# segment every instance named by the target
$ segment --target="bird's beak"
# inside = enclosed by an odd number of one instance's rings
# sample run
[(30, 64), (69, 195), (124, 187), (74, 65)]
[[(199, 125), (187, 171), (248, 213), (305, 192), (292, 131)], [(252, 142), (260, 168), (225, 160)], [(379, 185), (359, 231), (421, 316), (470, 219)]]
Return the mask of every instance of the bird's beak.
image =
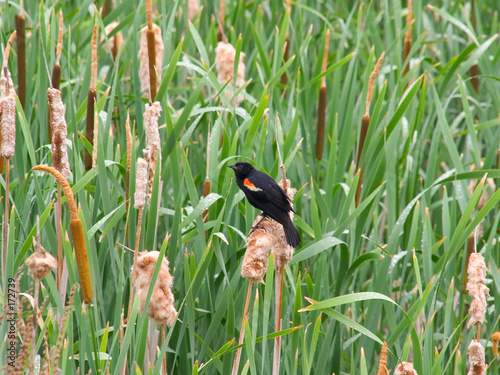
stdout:
[(228, 167), (234, 170), (235, 170), (235, 164), (231, 164), (233, 165), (228, 165)]

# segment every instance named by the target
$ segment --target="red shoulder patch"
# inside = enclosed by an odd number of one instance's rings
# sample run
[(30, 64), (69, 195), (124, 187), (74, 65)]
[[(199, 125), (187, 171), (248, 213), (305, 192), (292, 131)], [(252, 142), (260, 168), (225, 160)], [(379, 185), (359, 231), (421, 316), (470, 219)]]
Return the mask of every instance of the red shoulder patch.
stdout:
[(244, 186), (251, 188), (255, 188), (256, 186), (251, 182), (250, 181), (247, 177), (244, 181)]
[(243, 185), (247, 188), (252, 191), (261, 191), (263, 190), (259, 188), (254, 184), (247, 178), (245, 178), (244, 182), (243, 180)]

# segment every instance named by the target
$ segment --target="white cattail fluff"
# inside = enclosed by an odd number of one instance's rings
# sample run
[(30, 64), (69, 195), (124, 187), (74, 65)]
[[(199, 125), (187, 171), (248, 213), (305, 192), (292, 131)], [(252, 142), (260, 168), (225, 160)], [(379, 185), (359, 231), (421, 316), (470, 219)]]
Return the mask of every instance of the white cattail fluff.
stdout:
[(135, 200), (134, 207), (137, 209), (141, 209), (145, 206), (147, 193), (148, 179), (148, 163), (142, 158), (138, 158), (137, 162), (136, 173), (136, 181), (134, 199)]
[[(124, 42), (123, 37), (122, 31), (118, 31), (113, 37), (109, 39), (109, 43), (111, 51), (116, 51), (116, 52), (120, 49)], [(118, 22), (114, 21), (109, 24), (109, 25), (105, 27), (105, 31), (106, 35), (109, 35), (119, 24)]]
[(161, 145), (158, 126), (158, 122), (161, 110), (161, 106), (159, 102), (155, 102), (151, 104), (146, 104), (146, 108), (143, 116), (146, 139), (146, 149), (143, 150), (144, 158), (149, 164), (149, 185), (148, 194), (151, 194), (155, 171)]
[(243, 102), (244, 96), (242, 95), (245, 91), (244, 90), (234, 98), (234, 90), (237, 90), (244, 86), (245, 82), (245, 66), (243, 62), (244, 53), (240, 53), (236, 78), (234, 81), (234, 69), (236, 50), (231, 44), (224, 42), (219, 42), (216, 48), (216, 67), (218, 75), (218, 81), (224, 85), (228, 83), (224, 91), (228, 98), (234, 106), (238, 106)]
[(466, 286), (468, 293), (473, 299), (469, 309), (470, 313), (470, 319), (467, 324), (468, 328), (478, 323), (482, 324), (485, 320), (485, 314), (487, 305), (486, 296), (490, 290), (485, 286), (486, 268), (483, 256), (479, 253), (471, 253), (468, 265), (468, 281)]
[[(141, 31), (139, 58), (140, 63), (139, 72), (139, 76), (141, 84), (141, 92), (145, 93), (147, 98), (150, 98), (150, 88), (149, 65), (147, 41), (147, 34), (148, 28), (146, 25)], [(156, 54), (155, 64), (157, 76), (158, 83), (162, 77), (160, 75), (162, 66), (164, 47), (162, 36), (161, 29), (158, 25), (154, 24), (152, 29), (155, 35), (155, 56)]]
[(67, 124), (65, 118), (65, 108), (61, 98), (61, 92), (58, 90), (50, 87), (47, 92), (49, 108), (49, 115), (52, 131), (52, 155), (54, 168), (61, 172), (66, 179), (70, 178), (71, 172), (69, 162), (66, 142), (67, 134)]
[(16, 125), (16, 107), (15, 92), (13, 88), (13, 84), (10, 73), (6, 67), (4, 67), (0, 79), (0, 89), (1, 93), (0, 102), (0, 154), (6, 158), (9, 159), (13, 157), (15, 152)]
[(468, 346), (468, 350), (469, 370), (468, 375), (484, 375), (486, 372), (485, 356), (484, 347), (476, 340), (472, 340)]
[[(169, 262), (165, 256), (162, 261), (147, 310), (147, 315), (154, 320), (159, 325), (167, 325), (171, 326), (175, 321), (177, 316), (177, 312), (174, 306), (174, 297), (171, 289), (173, 286), (173, 278), (169, 271)], [(143, 251), (138, 255), (136, 267), (133, 268), (135, 283), (140, 299), (140, 312), (144, 310), (146, 300), (154, 270), (160, 254), (158, 251)]]

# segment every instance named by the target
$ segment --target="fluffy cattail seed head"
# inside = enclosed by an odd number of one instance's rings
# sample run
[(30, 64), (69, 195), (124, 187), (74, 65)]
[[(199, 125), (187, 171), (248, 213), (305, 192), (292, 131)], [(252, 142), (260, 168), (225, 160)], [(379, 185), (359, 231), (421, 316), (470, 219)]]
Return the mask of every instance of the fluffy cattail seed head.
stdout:
[(34, 247), (36, 248), (36, 252), (29, 257), (25, 262), (28, 267), (30, 274), (36, 279), (40, 280), (47, 276), (52, 270), (56, 268), (57, 264), (56, 258), (49, 253), (37, 242), (35, 238), (33, 238)]
[(409, 362), (401, 362), (396, 368), (394, 372), (394, 375), (419, 375), (413, 367), (413, 364)]
[[(280, 269), (286, 265), (291, 259), (293, 255), (294, 248), (287, 243), (285, 234), (282, 225), (274, 221), (273, 222), (274, 227), (273, 232), (276, 238), (273, 249), (274, 261), (274, 266), (275, 270)], [(279, 181), (278, 184), (287, 194), (291, 201), (296, 193), (296, 189), (290, 187), (290, 180), (286, 179), (286, 183), (282, 180)], [(293, 221), (293, 211), (290, 211), (289, 213), (291, 221)]]
[(245, 66), (243, 62), (245, 55), (244, 53), (240, 53), (237, 71), (236, 81), (234, 78), (234, 69), (236, 50), (232, 45), (226, 42), (219, 42), (216, 48), (216, 67), (218, 75), (218, 81), (223, 84), (228, 83), (225, 89), (226, 95), (233, 105), (237, 106), (242, 103), (244, 98), (242, 94), (240, 94), (234, 98), (233, 86), (235, 86), (237, 90), (245, 85)]
[(467, 324), (468, 328), (478, 323), (482, 324), (485, 320), (485, 314), (487, 305), (486, 296), (490, 290), (485, 286), (486, 268), (483, 256), (478, 253), (471, 253), (468, 266), (468, 280), (466, 288), (469, 294), (473, 299), (469, 310), (471, 315), (470, 319)]
[(161, 106), (159, 102), (155, 102), (151, 104), (146, 104), (146, 108), (144, 114), (144, 125), (146, 136), (146, 149), (143, 150), (144, 158), (149, 164), (150, 173), (149, 176), (149, 187), (148, 194), (151, 193), (155, 170), (161, 145), (160, 142), (160, 137), (158, 127), (158, 121), (161, 110)]
[[(154, 320), (159, 325), (172, 325), (175, 321), (177, 316), (177, 312), (174, 306), (174, 297), (171, 291), (173, 284), (173, 278), (169, 271), (169, 261), (164, 257), (162, 261), (161, 265), (147, 310), (147, 315)], [(138, 254), (136, 266), (132, 269), (133, 274), (132, 278), (135, 282), (135, 286), (138, 292), (140, 299), (140, 311), (143, 312), (149, 288), (155, 267), (160, 253), (157, 251), (144, 251)]]
[(468, 358), (470, 366), (469, 370), (468, 375), (484, 375), (486, 372), (485, 356), (484, 347), (480, 343), (480, 342), (476, 340), (472, 340), (468, 347)]
[(142, 158), (138, 158), (137, 162), (136, 173), (136, 187), (134, 197), (135, 201), (134, 206), (136, 209), (140, 209), (144, 208), (146, 201), (148, 181), (148, 163)]
[(49, 116), (52, 132), (52, 155), (54, 168), (60, 172), (67, 179), (71, 176), (71, 172), (69, 162), (66, 142), (67, 134), (67, 124), (65, 118), (65, 108), (61, 98), (61, 92), (57, 89), (49, 88), (47, 93), (49, 108)]
[[(141, 31), (139, 58), (140, 63), (139, 72), (139, 76), (141, 84), (141, 92), (145, 92), (146, 97), (150, 99), (150, 88), (149, 65), (147, 41), (147, 34), (148, 28), (146, 25)], [(160, 74), (162, 65), (164, 48), (161, 29), (157, 24), (153, 24), (152, 30), (155, 35), (155, 54), (156, 56), (155, 65), (157, 77), (157, 81), (161, 80)]]
[[(275, 241), (275, 236), (271, 228), (273, 222), (267, 218), (260, 223), (256, 229), (252, 231), (248, 238), (247, 247), (244, 257), (241, 270), (241, 275), (252, 282), (263, 282), (264, 276), (266, 272), (268, 263), (269, 253)], [(254, 222), (254, 227), (260, 221), (261, 217), (260, 214)]]
[[(112, 54), (115, 59), (119, 50), (123, 44), (124, 42), (123, 35), (121, 31), (118, 31), (113, 37), (109, 39), (109, 43)], [(119, 24), (118, 22), (114, 21), (105, 27), (105, 31), (106, 35), (109, 35)]]
[(6, 65), (2, 69), (0, 80), (0, 90), (1, 94), (0, 99), (0, 154), (6, 158), (9, 159), (13, 157), (15, 152), (16, 125), (16, 101), (14, 88), (10, 73)]

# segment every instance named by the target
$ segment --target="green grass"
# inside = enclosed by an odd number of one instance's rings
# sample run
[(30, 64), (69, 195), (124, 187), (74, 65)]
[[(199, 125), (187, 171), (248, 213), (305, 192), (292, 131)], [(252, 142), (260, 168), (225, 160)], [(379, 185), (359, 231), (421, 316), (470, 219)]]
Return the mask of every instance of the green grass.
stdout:
[[(162, 358), (166, 354), (169, 374), (228, 374), (232, 370), (248, 283), (240, 274), (247, 236), (258, 211), (244, 199), (227, 165), (237, 160), (249, 160), (276, 179), (281, 178), (277, 153), (278, 144), (292, 185), (298, 190), (294, 202), (302, 243), (285, 269), (282, 332), (274, 331), (274, 273), (271, 262), (265, 283), (253, 288), (239, 373), (271, 374), (274, 335), (282, 337), (281, 374), (371, 374), (377, 371), (382, 341), (389, 343), (388, 369), (394, 369), (398, 362), (411, 360), (419, 374), (466, 374), (467, 347), (477, 330), (465, 328), (471, 298), (462, 291), (467, 238), (481, 222), (484, 230), (476, 245), (487, 261), (490, 298), (481, 337), (490, 373), (498, 373), (499, 364), (492, 354), (490, 337), (500, 322), (499, 192), (482, 183), (469, 192), (469, 182), (486, 176), (496, 182), (500, 177), (497, 161), (500, 135), (500, 60), (498, 6), (495, 0), (475, 2), (476, 29), (469, 18), (472, 1), (433, 1), (431, 10), (423, 0), (415, 0), (410, 72), (402, 78), (406, 1), (294, 1), (289, 15), (281, 1), (226, 0), (225, 34), (245, 63), (247, 84), (244, 104), (233, 109), (217, 79), (215, 64), (218, 3), (207, 2), (191, 24), (187, 22), (185, 1), (157, 0), (155, 21), (162, 29), (165, 48), (160, 86), (162, 158), (154, 184), (151, 204), (145, 208), (140, 249), (159, 250), (169, 259), (179, 320), (166, 330), (166, 342), (158, 348), (153, 373), (159, 373)], [(52, 164), (47, 128), (49, 76), (55, 60), (59, 9), (65, 14), (61, 88), (68, 126), (68, 148), (73, 177), (71, 182), (85, 231), (95, 300), (84, 312), (79, 288), (67, 326), (59, 366), (64, 374), (110, 371), (114, 375), (125, 364), (131, 374), (137, 364), (143, 374), (149, 319), (134, 305), (127, 326), (121, 323), (122, 310), (128, 311), (133, 254), (118, 244), (134, 247), (138, 210), (125, 211), (126, 116), (129, 111), (134, 134), (130, 194), (135, 194), (135, 162), (145, 148), (142, 116), (146, 99), (141, 98), (138, 71), (139, 29), (145, 25), (145, 1), (117, 0), (113, 11), (103, 18), (92, 11), (94, 2), (23, 1), (27, 27), (27, 96), (24, 111), (18, 103), (17, 141), (10, 174), (10, 237), (6, 279), (24, 270), (19, 290), (31, 294), (31, 280), (23, 263), (30, 254), (39, 215), (42, 245), (56, 256), (57, 244), (53, 203), (58, 191), (51, 177), (30, 171), (36, 164)], [(90, 41), (95, 18), (102, 37), (103, 27), (116, 20), (126, 42), (114, 62), (104, 39), (98, 46), (97, 106), (100, 114), (97, 167), (86, 173), (83, 165), (86, 101), (90, 80)], [(53, 272), (42, 281), (41, 299), (49, 297), (38, 332), (36, 351), (43, 359), (43, 333), (52, 348), (61, 329), (55, 316), (64, 313), (65, 300), (60, 300)], [(359, 164), (365, 166), (359, 207), (354, 206), (359, 175), (354, 167), (369, 75), (382, 51), (386, 53), (375, 86), (370, 112), (371, 122)], [(321, 161), (315, 159), (316, 124), (325, 30), (331, 32), (326, 83), (328, 92), (324, 155)], [(19, 11), (19, 0), (0, 4), (0, 40), (4, 46), (15, 27), (14, 17)], [(78, 280), (72, 242), (66, 238), (62, 248), (68, 267), (68, 291)], [(468, 69), (478, 63), (481, 89), (476, 95)], [(13, 47), (8, 66), (17, 85), (16, 53)], [(0, 367), (6, 364), (7, 341), (0, 342)], [(290, 60), (282, 61), (287, 29), (289, 34)], [(203, 183), (209, 174), (212, 195), (203, 198)], [(69, 232), (69, 213), (63, 205), (63, 232)], [(486, 191), (489, 200), (482, 210), (477, 207), (478, 198)], [(1, 303), (7, 303), (6, 285), (2, 284)], [(280, 80), (285, 71), (289, 81), (284, 87)], [(204, 222), (201, 214), (208, 208), (208, 221)], [(4, 319), (0, 332), (8, 332)], [(4, 194), (5, 172), (0, 179)], [(6, 197), (0, 203), (3, 215)]]

